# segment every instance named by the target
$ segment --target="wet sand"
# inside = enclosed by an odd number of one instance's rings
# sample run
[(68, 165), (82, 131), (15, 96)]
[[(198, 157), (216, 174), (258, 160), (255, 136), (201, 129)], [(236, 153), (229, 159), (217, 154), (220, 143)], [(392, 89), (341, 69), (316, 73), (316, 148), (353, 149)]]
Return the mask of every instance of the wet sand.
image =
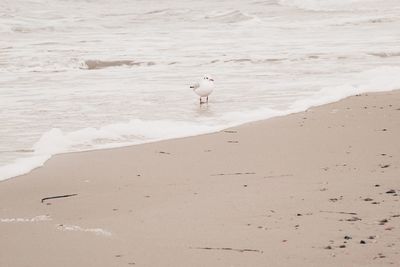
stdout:
[(212, 134), (115, 149), (57, 155), (40, 168), (26, 175), (0, 182), (0, 266), (337, 266), (400, 266), (400, 90), (388, 93), (364, 94), (288, 116), (248, 124)]

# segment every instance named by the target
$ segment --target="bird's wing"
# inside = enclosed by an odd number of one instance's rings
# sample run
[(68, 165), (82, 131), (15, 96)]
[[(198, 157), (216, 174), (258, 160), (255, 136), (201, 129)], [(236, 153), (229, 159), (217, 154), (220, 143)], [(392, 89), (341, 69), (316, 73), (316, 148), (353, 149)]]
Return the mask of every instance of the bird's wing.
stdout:
[(195, 90), (200, 87), (200, 84), (197, 82), (193, 84), (189, 87), (192, 88), (194, 90)]

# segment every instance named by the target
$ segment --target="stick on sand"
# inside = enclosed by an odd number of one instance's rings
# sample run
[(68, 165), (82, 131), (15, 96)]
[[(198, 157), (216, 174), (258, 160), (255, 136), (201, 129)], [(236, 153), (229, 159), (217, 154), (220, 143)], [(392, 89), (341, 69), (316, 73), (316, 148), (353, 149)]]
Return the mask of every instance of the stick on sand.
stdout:
[(44, 201), (52, 199), (63, 198), (70, 197), (78, 195), (79, 194), (68, 194), (66, 195), (61, 195), (57, 196), (47, 197), (41, 199), (41, 203), (44, 203)]

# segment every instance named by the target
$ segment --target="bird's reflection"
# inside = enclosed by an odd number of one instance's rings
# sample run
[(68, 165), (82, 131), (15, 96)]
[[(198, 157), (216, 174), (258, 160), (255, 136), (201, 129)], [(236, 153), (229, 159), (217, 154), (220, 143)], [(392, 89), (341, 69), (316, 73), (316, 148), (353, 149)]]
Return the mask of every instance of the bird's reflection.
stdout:
[(215, 115), (213, 109), (212, 110), (212, 105), (208, 103), (204, 103), (197, 105), (195, 111), (197, 115), (197, 116), (202, 117), (211, 117)]

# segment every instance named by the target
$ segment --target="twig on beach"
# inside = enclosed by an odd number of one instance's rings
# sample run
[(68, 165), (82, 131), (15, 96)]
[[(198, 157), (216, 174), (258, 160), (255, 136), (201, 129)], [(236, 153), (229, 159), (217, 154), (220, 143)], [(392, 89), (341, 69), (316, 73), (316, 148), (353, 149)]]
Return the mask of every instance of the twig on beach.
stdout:
[(41, 203), (44, 203), (44, 201), (52, 199), (63, 198), (70, 197), (78, 195), (79, 194), (68, 194), (66, 195), (61, 195), (57, 196), (47, 197), (41, 199)]
[(330, 213), (344, 214), (349, 215), (357, 215), (357, 213), (351, 212), (344, 212), (338, 211), (340, 212), (332, 211), (321, 211), (319, 212)]
[(244, 252), (250, 252), (265, 253), (261, 250), (251, 249), (238, 249), (227, 247), (220, 247), (222, 248), (215, 247), (217, 248), (209, 247), (189, 247), (192, 249), (213, 250), (219, 250), (234, 251), (243, 253)]

